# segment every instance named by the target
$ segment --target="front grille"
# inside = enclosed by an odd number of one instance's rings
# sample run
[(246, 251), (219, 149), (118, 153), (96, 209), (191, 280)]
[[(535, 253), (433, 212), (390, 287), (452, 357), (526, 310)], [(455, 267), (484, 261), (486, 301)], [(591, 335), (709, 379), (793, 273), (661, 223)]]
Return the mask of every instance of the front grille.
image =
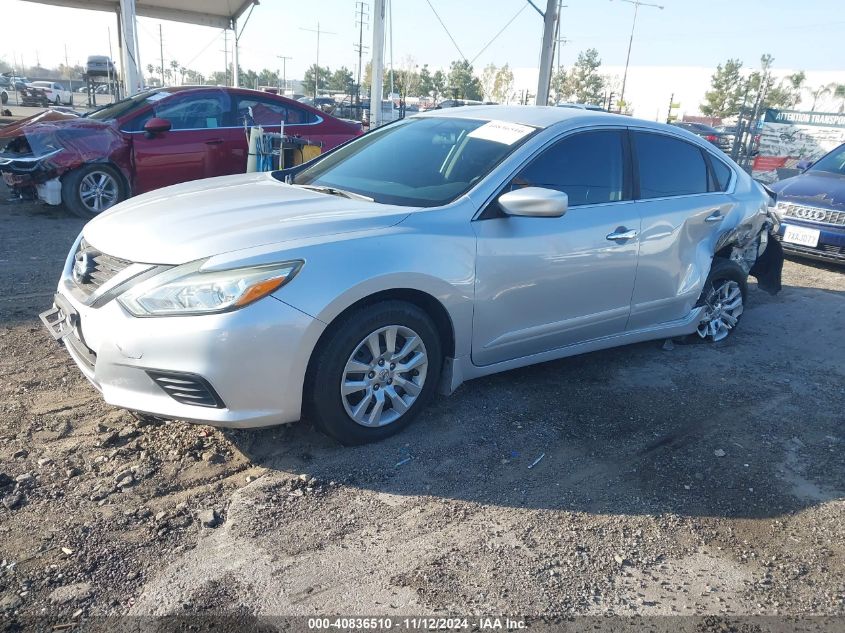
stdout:
[(778, 205), (778, 210), (785, 216), (794, 218), (805, 221), (832, 224), (845, 226), (845, 211), (839, 211), (804, 205), (783, 202)]
[(90, 295), (107, 282), (131, 264), (131, 262), (108, 255), (91, 246), (83, 238), (74, 256), (73, 278), (76, 284), (85, 294)]
[(224, 404), (212, 387), (204, 378), (193, 374), (178, 372), (169, 372), (148, 370), (147, 373), (154, 382), (173, 399), (182, 404), (215, 408), (224, 408)]

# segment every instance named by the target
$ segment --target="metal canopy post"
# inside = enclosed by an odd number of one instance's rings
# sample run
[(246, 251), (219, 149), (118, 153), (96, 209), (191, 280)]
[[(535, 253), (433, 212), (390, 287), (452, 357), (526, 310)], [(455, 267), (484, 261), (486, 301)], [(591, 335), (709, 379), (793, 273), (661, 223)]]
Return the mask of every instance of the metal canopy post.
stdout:
[(375, 0), (373, 16), (373, 36), (371, 70), (370, 113), (370, 129), (377, 127), (382, 123), (382, 102), (384, 59), (385, 6), (385, 0)]
[(535, 104), (544, 106), (548, 105), (548, 101), (555, 43), (555, 32), (557, 27), (559, 6), (558, 5), (558, 0), (547, 0), (547, 5), (544, 17), (544, 29), (539, 72), (538, 85)]
[(119, 31), (121, 42), (121, 56), (123, 64), (123, 78), (125, 94), (131, 96), (138, 93), (141, 87), (138, 52), (138, 41), (136, 29), (137, 21), (136, 22), (135, 0), (120, 0), (120, 4), (118, 16), (119, 20)]
[(232, 28), (234, 35), (233, 69), (233, 87), (239, 87), (239, 47), (238, 43), (239, 39), (239, 35), (237, 29), (237, 18), (232, 18)]

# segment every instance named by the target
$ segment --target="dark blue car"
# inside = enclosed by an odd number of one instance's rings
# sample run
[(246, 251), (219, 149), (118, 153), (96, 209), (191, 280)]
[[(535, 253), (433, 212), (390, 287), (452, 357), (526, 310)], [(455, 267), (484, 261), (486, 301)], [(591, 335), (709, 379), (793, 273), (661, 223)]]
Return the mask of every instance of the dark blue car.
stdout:
[(797, 176), (774, 183), (770, 188), (778, 194), (777, 211), (782, 220), (778, 236), (786, 252), (821, 260), (845, 263), (845, 143), (821, 158)]

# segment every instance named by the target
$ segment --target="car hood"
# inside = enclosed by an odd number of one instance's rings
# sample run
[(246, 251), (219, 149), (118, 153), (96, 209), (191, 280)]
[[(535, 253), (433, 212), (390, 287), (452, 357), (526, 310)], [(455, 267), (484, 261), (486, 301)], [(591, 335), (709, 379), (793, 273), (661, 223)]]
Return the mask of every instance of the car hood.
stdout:
[(46, 110), (35, 115), (20, 120), (6, 126), (0, 127), (0, 139), (9, 139), (19, 136), (23, 130), (29, 131), (37, 128), (38, 124), (49, 124), (55, 126), (66, 124), (68, 122), (78, 122), (83, 121), (87, 123), (92, 123), (92, 120), (82, 119), (77, 115), (65, 112), (50, 110)]
[(84, 238), (98, 250), (125, 260), (154, 264), (179, 264), (246, 248), (357, 231), (374, 230), (393, 226), (408, 216), (412, 209), (344, 198), (317, 192), (282, 183), (269, 173), (255, 173), (206, 179), (160, 189), (125, 201), (92, 220), (83, 230)]
[(811, 170), (803, 174), (775, 183), (770, 187), (778, 194), (778, 200), (787, 200), (839, 210), (845, 210), (845, 177), (831, 173), (819, 171), (815, 172)]

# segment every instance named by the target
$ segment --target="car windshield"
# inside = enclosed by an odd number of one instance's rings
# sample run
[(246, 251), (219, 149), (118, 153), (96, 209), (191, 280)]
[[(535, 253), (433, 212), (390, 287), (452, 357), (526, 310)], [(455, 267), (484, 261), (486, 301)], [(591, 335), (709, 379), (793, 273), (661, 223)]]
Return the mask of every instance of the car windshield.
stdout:
[(843, 145), (822, 158), (810, 167), (810, 171), (823, 171), (841, 175), (845, 175), (845, 145)]
[(170, 95), (166, 92), (148, 91), (124, 99), (111, 104), (106, 105), (92, 111), (85, 115), (88, 118), (105, 121), (112, 120), (130, 113), (143, 107), (148, 103)]
[(365, 196), (379, 203), (426, 207), (443, 205), (456, 199), (479, 181), (537, 129), (504, 121), (488, 121), (457, 118), (422, 117), (407, 119), (381, 128), (352, 141), (296, 175), (292, 183), (342, 190)]

